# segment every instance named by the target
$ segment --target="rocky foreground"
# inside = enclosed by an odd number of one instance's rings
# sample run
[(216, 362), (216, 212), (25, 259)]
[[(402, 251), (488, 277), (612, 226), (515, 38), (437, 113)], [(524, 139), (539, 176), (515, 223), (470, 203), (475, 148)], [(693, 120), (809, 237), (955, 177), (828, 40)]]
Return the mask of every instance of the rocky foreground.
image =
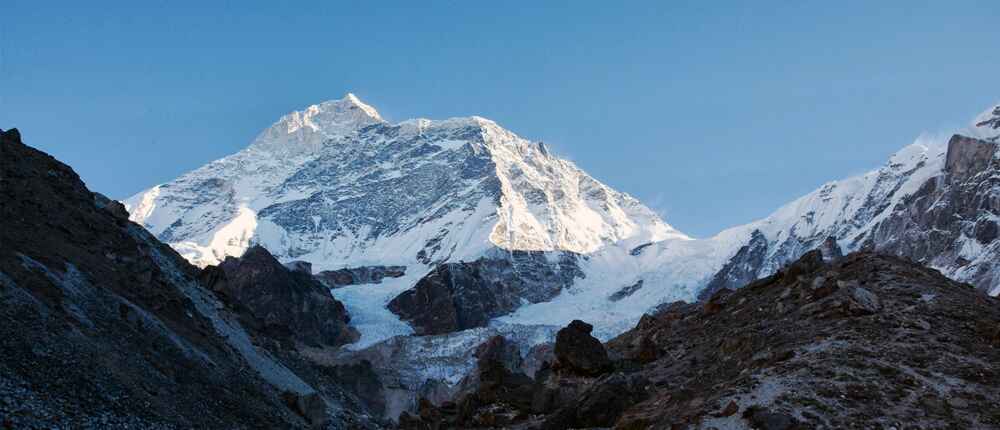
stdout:
[[(720, 288), (700, 303), (669, 303), (644, 316), (635, 328), (602, 345), (587, 322), (575, 321), (557, 332), (554, 344), (533, 345), (524, 356), (527, 329), (491, 337), (474, 349), (475, 369), (455, 386), (385, 379), (385, 348), (345, 354), (339, 347), (358, 338), (343, 305), (327, 293), (327, 287), (402, 275), (400, 268), (375, 266), (313, 276), (308, 263), (281, 264), (262, 246), (199, 270), (132, 221), (122, 205), (88, 190), (69, 166), (23, 144), (16, 129), (0, 133), (0, 407), (0, 428), (381, 428), (397, 426), (406, 429), (485, 428), (555, 429), (580, 428), (644, 429), (649, 428), (997, 428), (1000, 421), (1000, 300), (908, 260), (865, 251), (844, 255), (814, 250), (775, 274), (735, 291)], [(551, 293), (530, 287), (541, 283), (560, 289), (560, 276), (524, 277), (511, 268), (474, 262), (440, 266), (439, 279), (423, 280), (410, 298), (394, 302), (393, 310), (428, 333), (482, 325), (472, 318), (513, 303), (507, 292)], [(464, 287), (497, 293), (457, 302), (453, 294)], [(413, 303), (430, 304), (442, 313), (413, 312)], [(433, 348), (434, 337), (412, 338)], [(399, 366), (430, 365), (409, 360)], [(382, 358), (375, 367), (365, 357)]]
[(408, 429), (481, 428), (559, 429), (572, 428), (752, 428), (771, 429), (852, 428), (997, 428), (1000, 418), (1000, 302), (966, 284), (954, 283), (937, 272), (903, 259), (866, 252), (857, 253), (826, 263), (816, 250), (772, 276), (736, 291), (722, 290), (701, 304), (671, 303), (644, 317), (636, 327), (603, 345), (590, 335), (590, 325), (576, 320), (557, 334), (553, 360), (531, 377), (520, 371), (522, 358), (499, 336), (482, 345), (478, 353), (478, 385), (452, 402), (421, 401), (419, 413), (403, 415), (399, 426)]
[(262, 249), (201, 272), (132, 221), (121, 204), (89, 191), (72, 169), (44, 153), (24, 145), (17, 130), (0, 131), (0, 385), (0, 429), (46, 428), (378, 428), (382, 390), (368, 362), (326, 366), (303, 357), (303, 349), (318, 355), (357, 337), (342, 306), (316, 280), (285, 268)]

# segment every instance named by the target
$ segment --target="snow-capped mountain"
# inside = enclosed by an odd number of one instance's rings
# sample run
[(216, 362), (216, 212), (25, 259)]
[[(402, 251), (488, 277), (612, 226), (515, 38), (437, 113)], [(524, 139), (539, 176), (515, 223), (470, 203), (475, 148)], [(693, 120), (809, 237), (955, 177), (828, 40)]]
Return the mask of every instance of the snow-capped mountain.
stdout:
[(321, 103), (285, 116), (258, 136), (248, 148), (125, 200), (133, 221), (140, 223), (197, 265), (216, 264), (228, 255), (238, 256), (252, 243), (262, 244), (281, 260), (309, 260), (317, 270), (376, 264), (423, 265), (478, 257), (491, 248), (526, 250), (556, 250), (589, 253), (616, 242), (640, 243), (687, 237), (661, 221), (657, 215), (629, 195), (612, 190), (572, 164), (549, 153), (544, 144), (523, 139), (480, 116), (437, 121), (417, 118), (393, 124), (382, 119), (376, 110), (349, 94), (344, 99)]
[[(595, 334), (606, 339), (628, 328), (653, 307), (670, 301), (702, 299), (720, 288), (736, 288), (777, 270), (817, 246), (844, 253), (868, 247), (914, 259), (995, 294), (1000, 293), (1000, 240), (996, 239), (1000, 210), (1000, 160), (994, 143), (997, 107), (983, 113), (957, 136), (923, 136), (891, 157), (885, 165), (866, 174), (826, 184), (760, 220), (726, 230), (708, 239), (692, 239), (667, 225), (641, 203), (596, 181), (571, 163), (551, 155), (543, 144), (524, 140), (487, 119), (472, 117), (436, 121), (419, 119), (392, 124), (352, 95), (284, 116), (244, 150), (126, 200), (132, 217), (197, 265), (215, 264), (228, 255), (239, 255), (252, 243), (262, 244), (283, 261), (306, 260), (318, 271), (360, 266), (397, 265), (407, 269), (377, 287), (350, 285), (333, 291), (346, 305), (362, 337), (357, 349), (394, 335), (459, 330), (484, 324), (561, 325), (579, 317), (595, 325)], [(435, 316), (440, 303), (450, 304), (448, 324)], [(560, 251), (517, 256), (509, 251)]]
[(1000, 240), (997, 233), (1000, 222), (1000, 149), (991, 141), (999, 133), (988, 119), (1000, 116), (1000, 105), (976, 117), (973, 125), (950, 137), (924, 135), (892, 156), (885, 165), (862, 175), (827, 183), (815, 191), (786, 204), (764, 219), (728, 229), (708, 239), (662, 241), (631, 249), (607, 246), (580, 264), (586, 276), (551, 301), (524, 306), (499, 321), (524, 324), (563, 324), (577, 317), (594, 324), (598, 337), (609, 338), (633, 326), (652, 306), (677, 300), (694, 301), (722, 288), (736, 289), (758, 278), (770, 275), (812, 248), (836, 248), (845, 253), (871, 247), (881, 252), (904, 256), (934, 268), (952, 278), (972, 284), (994, 295), (1000, 294)]

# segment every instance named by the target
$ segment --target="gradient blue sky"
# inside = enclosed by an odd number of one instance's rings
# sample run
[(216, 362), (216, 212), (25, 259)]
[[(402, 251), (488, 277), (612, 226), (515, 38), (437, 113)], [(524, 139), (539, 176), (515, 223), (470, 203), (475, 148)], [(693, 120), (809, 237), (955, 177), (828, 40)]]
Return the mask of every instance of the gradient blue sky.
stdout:
[(923, 131), (937, 132), (962, 125), (998, 98), (1000, 14), (996, 1), (971, 1), (709, 2), (495, 2), (266, 2), (65, 2), (6, 0), (0, 29), (0, 128), (19, 127), (27, 143), (48, 152), (74, 167), (91, 188), (120, 199), (238, 150), (284, 113), (352, 91), (392, 121), (415, 117), (485, 116), (527, 138), (543, 141), (607, 184), (641, 198), (682, 231), (699, 237), (758, 218), (827, 181), (875, 168)]

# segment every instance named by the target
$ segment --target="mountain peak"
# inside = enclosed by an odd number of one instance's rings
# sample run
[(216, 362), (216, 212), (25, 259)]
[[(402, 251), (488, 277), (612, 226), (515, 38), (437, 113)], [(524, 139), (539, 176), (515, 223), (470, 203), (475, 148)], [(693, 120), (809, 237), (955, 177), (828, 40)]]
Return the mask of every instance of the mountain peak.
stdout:
[(386, 122), (373, 107), (364, 103), (351, 92), (342, 98), (311, 105), (300, 111), (294, 111), (282, 117), (257, 137), (250, 147), (269, 152), (283, 152), (296, 153), (318, 149), (325, 140), (349, 135), (366, 126)]
[(338, 100), (330, 100), (314, 106), (322, 110), (331, 108), (344, 112), (358, 111), (359, 116), (368, 118), (380, 122), (384, 121), (375, 108), (363, 102), (354, 94), (349, 92), (342, 98)]

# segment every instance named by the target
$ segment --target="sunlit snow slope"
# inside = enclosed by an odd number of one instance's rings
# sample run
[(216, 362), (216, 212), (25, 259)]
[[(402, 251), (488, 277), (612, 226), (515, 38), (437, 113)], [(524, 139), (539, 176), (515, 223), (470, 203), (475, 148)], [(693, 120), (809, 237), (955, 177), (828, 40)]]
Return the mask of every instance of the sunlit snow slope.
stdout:
[[(653, 306), (676, 300), (693, 301), (711, 283), (717, 288), (737, 288), (754, 279), (766, 276), (832, 237), (845, 254), (869, 245), (882, 252), (905, 256), (929, 265), (958, 280), (973, 283), (994, 295), (1000, 293), (1000, 240), (996, 236), (1000, 210), (1000, 152), (994, 152), (984, 171), (973, 177), (959, 179), (945, 171), (950, 135), (921, 135), (915, 142), (891, 156), (885, 165), (862, 175), (827, 183), (815, 191), (786, 204), (764, 219), (726, 230), (711, 238), (692, 240), (664, 240), (635, 250), (619, 246), (605, 247), (581, 264), (586, 276), (552, 301), (524, 306), (499, 321), (512, 323), (560, 325), (578, 317), (595, 325), (595, 333), (604, 339), (630, 328)], [(981, 126), (999, 106), (976, 117), (973, 125), (956, 133), (990, 141), (999, 131)]]
[(473, 117), (440, 120), (415, 119), (393, 124), (383, 120), (375, 110), (350, 94), (340, 100), (328, 101), (285, 116), (258, 136), (248, 148), (125, 200), (132, 217), (197, 265), (215, 264), (229, 255), (239, 256), (251, 243), (260, 243), (282, 260), (298, 259), (312, 262), (316, 270), (375, 264), (423, 265), (476, 257), (491, 248), (530, 250), (560, 250), (589, 253), (616, 242), (639, 243), (687, 237), (661, 221), (655, 213), (631, 197), (593, 179), (570, 162), (551, 155), (542, 143), (528, 142), (485, 118)]

